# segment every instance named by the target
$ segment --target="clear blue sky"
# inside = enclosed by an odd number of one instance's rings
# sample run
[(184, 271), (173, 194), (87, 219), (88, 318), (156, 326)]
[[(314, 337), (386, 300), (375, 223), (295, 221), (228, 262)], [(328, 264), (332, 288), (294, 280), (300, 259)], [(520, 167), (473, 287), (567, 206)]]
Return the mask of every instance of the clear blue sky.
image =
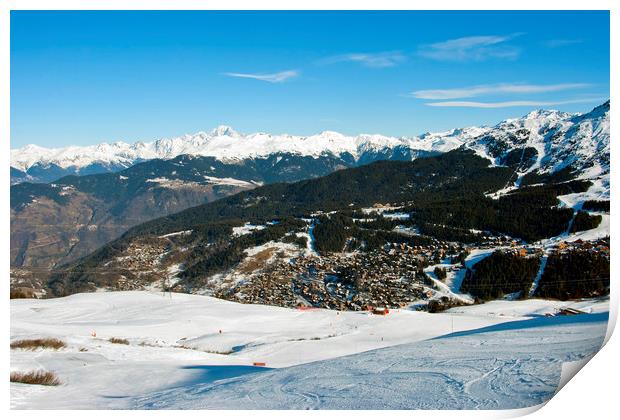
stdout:
[(245, 133), (261, 131), (274, 133), (311, 134), (333, 129), (347, 134), (372, 133), (411, 135), (469, 125), (494, 124), (504, 118), (522, 115), (537, 107), (585, 112), (609, 97), (609, 12), (113, 12), (11, 12), (11, 147), (33, 143), (49, 147), (122, 140), (131, 142), (192, 133), (225, 124)]

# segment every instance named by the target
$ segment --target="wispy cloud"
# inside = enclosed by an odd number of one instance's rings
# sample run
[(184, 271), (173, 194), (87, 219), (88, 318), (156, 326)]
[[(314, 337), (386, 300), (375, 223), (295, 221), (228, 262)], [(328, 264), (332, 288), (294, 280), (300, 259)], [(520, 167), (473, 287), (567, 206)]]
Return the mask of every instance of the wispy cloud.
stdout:
[(298, 76), (300, 72), (296, 70), (290, 70), (274, 73), (261, 74), (249, 73), (239, 73), (229, 72), (223, 74), (230, 77), (245, 78), (263, 81), (271, 83), (281, 83)]
[(419, 50), (419, 55), (436, 60), (457, 61), (480, 61), (491, 58), (515, 59), (520, 53), (520, 48), (505, 44), (509, 41), (522, 34), (520, 33), (515, 34), (505, 35), (472, 36), (453, 39), (421, 46)]
[(397, 51), (392, 52), (366, 53), (351, 53), (327, 57), (318, 61), (317, 64), (330, 64), (342, 62), (354, 62), (359, 63), (367, 67), (382, 68), (395, 66), (406, 60), (406, 57), (401, 53)]
[(571, 83), (540, 85), (507, 83), (498, 84), (479, 85), (468, 87), (445, 89), (420, 90), (412, 92), (411, 96), (421, 99), (442, 100), (452, 99), (469, 98), (492, 94), (521, 94), (544, 93), (561, 91), (565, 90), (582, 88), (590, 86), (588, 83)]
[(434, 107), (455, 107), (478, 108), (496, 108), (519, 107), (544, 107), (568, 104), (601, 102), (608, 99), (601, 97), (595, 98), (584, 98), (555, 101), (532, 101), (528, 100), (524, 101), (485, 102), (465, 101), (451, 101), (427, 103), (426, 105)]
[(553, 40), (548, 40), (543, 43), (546, 46), (550, 48), (556, 48), (561, 47), (568, 46), (581, 43), (584, 41), (580, 39), (551, 39)]

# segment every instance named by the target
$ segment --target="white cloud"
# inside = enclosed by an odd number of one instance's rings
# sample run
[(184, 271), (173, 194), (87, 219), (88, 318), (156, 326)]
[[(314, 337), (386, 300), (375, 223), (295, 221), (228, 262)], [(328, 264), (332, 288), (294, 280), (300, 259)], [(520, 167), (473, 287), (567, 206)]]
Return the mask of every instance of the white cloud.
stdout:
[(520, 94), (542, 93), (553, 92), (587, 87), (591, 85), (584, 83), (567, 83), (561, 84), (539, 85), (525, 84), (503, 83), (504, 84), (484, 85), (480, 85), (468, 87), (445, 89), (440, 89), (420, 90), (412, 92), (411, 96), (421, 99), (441, 100), (465, 98), (470, 98), (490, 94), (501, 94), (505, 93)]
[(421, 46), (419, 50), (419, 54), (425, 57), (437, 60), (458, 61), (480, 61), (490, 58), (494, 58), (515, 59), (520, 53), (520, 49), (514, 46), (505, 45), (506, 42), (520, 35), (520, 33), (508, 35), (473, 36), (458, 38)]
[(324, 58), (317, 63), (322, 64), (331, 64), (341, 62), (356, 62), (368, 67), (380, 68), (393, 67), (402, 62), (407, 58), (400, 52), (381, 52), (379, 53), (350, 53)]
[(496, 108), (519, 107), (544, 107), (568, 104), (599, 102), (607, 100), (601, 96), (597, 98), (584, 98), (556, 101), (515, 101), (493, 102), (458, 101), (434, 102), (425, 104), (428, 106), (437, 107), (456, 107), (479, 108)]
[(233, 72), (224, 73), (224, 75), (232, 77), (253, 79), (257, 80), (264, 81), (271, 83), (280, 83), (290, 79), (296, 77), (300, 74), (298, 70), (290, 70), (274, 73), (264, 74), (242, 73), (231, 73)]

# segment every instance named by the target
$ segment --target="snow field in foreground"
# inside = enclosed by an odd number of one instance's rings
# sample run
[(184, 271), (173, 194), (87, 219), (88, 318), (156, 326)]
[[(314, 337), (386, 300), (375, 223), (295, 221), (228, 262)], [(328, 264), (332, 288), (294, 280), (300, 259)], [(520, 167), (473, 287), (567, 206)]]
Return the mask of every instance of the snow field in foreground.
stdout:
[[(285, 393), (247, 404), (247, 408), (354, 408), (354, 395), (367, 395), (365, 408), (427, 407), (428, 399), (413, 400), (403, 394), (391, 401), (388, 397), (419, 379), (419, 387), (434, 386), (447, 392), (447, 370), (470, 381), (499, 367), (487, 357), (510, 359), (510, 352), (522, 345), (525, 352), (522, 336), (546, 345), (534, 346), (546, 354), (507, 370), (532, 369), (546, 375), (544, 390), (531, 395), (535, 401), (549, 394), (559, 380), (560, 361), (578, 359), (596, 351), (604, 336), (606, 323), (601, 317), (607, 310), (607, 302), (580, 302), (575, 304), (538, 300), (493, 302), (482, 305), (456, 308), (441, 314), (395, 310), (387, 316), (325, 310), (304, 311), (258, 305), (244, 305), (202, 296), (177, 294), (167, 295), (145, 292), (112, 292), (75, 295), (60, 299), (11, 301), (11, 340), (41, 337), (56, 337), (68, 343), (66, 349), (29, 351), (11, 349), (11, 371), (42, 369), (55, 371), (63, 384), (57, 387), (11, 384), (11, 403), (14, 408), (75, 408), (238, 407), (234, 392), (245, 392), (253, 396), (256, 385), (291, 387), (303, 393), (322, 388), (323, 398), (287, 397)], [(523, 394), (515, 400), (505, 388), (506, 398), (487, 398), (471, 387), (450, 390), (455, 396), (436, 400), (446, 407), (516, 407), (525, 402)], [(590, 322), (526, 328), (528, 322), (549, 321), (541, 315), (567, 305), (588, 310), (592, 315), (551, 318), (549, 322), (599, 316)], [(422, 354), (426, 364), (439, 373), (431, 378), (414, 372)], [(508, 322), (520, 322), (507, 338), (485, 328), (500, 328)], [(400, 373), (380, 386), (374, 382), (398, 366)], [(482, 332), (430, 341), (425, 340), (467, 330)], [(498, 349), (483, 346), (489, 339), (493, 344), (507, 339), (507, 345)], [(111, 337), (128, 339), (129, 345), (109, 343)], [(207, 399), (200, 391), (214, 386)], [(255, 362), (264, 362), (267, 368), (251, 366)], [(537, 362), (549, 367), (544, 369), (530, 364)], [(361, 374), (368, 386), (358, 387), (361, 379)], [(490, 350), (478, 355), (479, 348)], [(229, 384), (238, 382), (239, 390)], [(408, 361), (404, 366), (397, 358)], [(507, 378), (497, 377), (498, 383)]]

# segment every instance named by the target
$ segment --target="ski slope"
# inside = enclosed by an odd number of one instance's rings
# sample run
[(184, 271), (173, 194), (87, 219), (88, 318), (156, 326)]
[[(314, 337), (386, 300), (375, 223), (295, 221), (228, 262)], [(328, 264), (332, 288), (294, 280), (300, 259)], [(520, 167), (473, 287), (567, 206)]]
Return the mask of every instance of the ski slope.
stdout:
[(560, 379), (563, 362), (575, 361), (595, 353), (601, 346), (608, 314), (604, 314), (582, 315), (578, 319), (563, 318), (516, 321), (471, 331), (456, 333), (427, 341), (380, 349), (356, 355), (283, 369), (244, 375), (237, 378), (218, 381), (209, 380), (214, 368), (207, 366), (199, 369), (204, 379), (195, 379), (176, 388), (132, 400), (132, 408), (221, 409), (234, 407), (240, 409), (516, 409), (544, 403), (554, 395)]
[[(605, 333), (608, 301), (554, 302), (540, 300), (502, 301), (457, 308), (440, 315), (396, 309), (387, 316), (325, 310), (298, 310), (258, 305), (246, 305), (195, 295), (150, 293), (145, 291), (80, 294), (53, 300), (11, 300), (11, 340), (52, 336), (68, 343), (62, 350), (11, 350), (11, 371), (53, 370), (63, 383), (55, 388), (11, 383), (11, 404), (13, 408), (59, 409), (122, 408), (514, 408), (537, 404), (552, 395), (559, 378), (562, 361), (577, 360), (598, 350)], [(588, 315), (546, 318), (542, 315), (567, 305), (587, 309)], [(129, 345), (109, 343), (111, 337), (128, 339)], [(253, 362), (264, 362), (266, 367), (253, 367)]]

